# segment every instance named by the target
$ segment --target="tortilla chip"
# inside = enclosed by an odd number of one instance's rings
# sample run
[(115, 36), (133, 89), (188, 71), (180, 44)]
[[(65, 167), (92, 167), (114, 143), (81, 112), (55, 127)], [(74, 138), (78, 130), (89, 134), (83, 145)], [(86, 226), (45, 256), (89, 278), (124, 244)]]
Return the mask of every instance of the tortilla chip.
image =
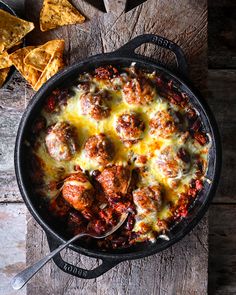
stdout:
[(9, 58), (9, 54), (7, 52), (4, 52), (0, 53), (0, 69), (2, 69), (10, 67), (12, 64), (12, 63)]
[(60, 52), (57, 52), (50, 60), (48, 64), (42, 73), (35, 86), (33, 87), (36, 91), (49, 79), (64, 67), (64, 63), (62, 55)]
[(25, 57), (24, 62), (26, 64), (31, 66), (37, 70), (42, 71), (45, 69), (51, 58), (54, 54), (58, 51), (63, 53), (64, 49), (64, 44), (65, 44), (64, 40), (51, 40), (43, 45), (38, 47), (33, 50)]
[(12, 62), (12, 63), (22, 75), (30, 84), (33, 88), (37, 82), (40, 76), (41, 72), (36, 70), (32, 67), (24, 64), (24, 59), (29, 52), (34, 49), (35, 49), (35, 46), (29, 46), (27, 47), (26, 47), (19, 49), (10, 55), (9, 58)]
[(8, 50), (9, 55), (10, 54), (22, 47), (22, 40), (21, 40), (14, 45), (14, 46), (9, 49)]
[(8, 73), (10, 69), (11, 68), (3, 68), (5, 69), (0, 69), (0, 87), (2, 87), (7, 77)]
[(16, 17), (5, 11), (0, 9), (0, 52), (4, 51), (15, 45), (18, 42), (27, 34), (34, 29), (34, 24), (31, 22), (26, 21)]
[(85, 17), (73, 6), (67, 1), (69, 0), (44, 0), (43, 6), (41, 11), (40, 14), (40, 27), (41, 31), (47, 31), (55, 28), (59, 26), (81, 23), (85, 22)]

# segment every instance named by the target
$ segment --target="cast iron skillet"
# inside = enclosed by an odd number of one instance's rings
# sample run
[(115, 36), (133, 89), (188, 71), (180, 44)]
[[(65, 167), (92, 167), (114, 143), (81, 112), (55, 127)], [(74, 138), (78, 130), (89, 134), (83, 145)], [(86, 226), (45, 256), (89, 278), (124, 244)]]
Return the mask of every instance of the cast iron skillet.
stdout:
[[(207, 176), (212, 182), (205, 181), (203, 189), (190, 209), (187, 217), (182, 220), (170, 230), (168, 235), (170, 239), (169, 241), (159, 239), (154, 243), (147, 243), (134, 246), (120, 250), (113, 250), (106, 252), (86, 246), (80, 242), (74, 244), (70, 246), (71, 249), (81, 254), (101, 259), (103, 264), (92, 270), (85, 270), (64, 261), (60, 255), (55, 256), (54, 261), (63, 271), (75, 276), (88, 279), (97, 277), (104, 273), (122, 261), (127, 260), (140, 258), (155, 254), (169, 247), (181, 239), (194, 228), (203, 216), (207, 209), (215, 193), (219, 178), (221, 162), (221, 154), (220, 139), (217, 126), (214, 118), (209, 108), (205, 102), (196, 91), (193, 91), (180, 77), (182, 72), (182, 77), (187, 75), (187, 66), (185, 58), (181, 48), (174, 43), (162, 37), (150, 34), (138, 36), (114, 52), (90, 57), (65, 69), (52, 78), (38, 91), (30, 102), (24, 114), (20, 123), (16, 140), (15, 151), (15, 168), (16, 176), (20, 191), (25, 202), (29, 210), (33, 216), (46, 232), (51, 251), (66, 239), (65, 233), (61, 227), (58, 229), (55, 224), (48, 223), (44, 217), (44, 213), (34, 194), (27, 172), (27, 153), (25, 141), (29, 135), (32, 124), (39, 111), (48, 95), (56, 88), (69, 84), (81, 73), (85, 71), (88, 72), (95, 68), (103, 65), (128, 66), (133, 62), (136, 62), (137, 67), (163, 74), (166, 78), (174, 81), (180, 91), (187, 93), (194, 107), (198, 110), (205, 129), (211, 135), (211, 146), (209, 154), (209, 165)], [(172, 51), (175, 55), (178, 66), (178, 76), (155, 61), (146, 58), (135, 53), (135, 49), (145, 43), (152, 43), (156, 45)]]

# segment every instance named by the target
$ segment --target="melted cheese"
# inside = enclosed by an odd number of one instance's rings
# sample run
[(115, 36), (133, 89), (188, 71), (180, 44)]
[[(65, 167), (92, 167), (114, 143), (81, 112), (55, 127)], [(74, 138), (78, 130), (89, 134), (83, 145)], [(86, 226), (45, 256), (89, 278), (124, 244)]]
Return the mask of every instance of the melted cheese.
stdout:
[[(115, 145), (115, 156), (112, 163), (117, 164), (126, 164), (128, 160), (132, 159), (139, 155), (144, 155), (148, 157), (148, 161), (145, 165), (146, 171), (144, 176), (138, 186), (148, 186), (158, 182), (162, 185), (165, 193), (165, 198), (161, 210), (157, 210), (149, 213), (143, 216), (142, 208), (137, 207), (137, 216), (134, 231), (139, 232), (144, 224), (150, 227), (150, 231), (142, 236), (144, 238), (154, 239), (153, 231), (160, 231), (157, 222), (157, 218), (164, 220), (170, 217), (170, 212), (168, 204), (169, 200), (173, 203), (177, 202), (179, 197), (179, 193), (184, 192), (190, 181), (195, 175), (196, 169), (193, 164), (188, 173), (179, 175), (178, 180), (178, 185), (173, 189), (172, 182), (177, 180), (166, 178), (157, 167), (156, 161), (161, 150), (167, 146), (179, 147), (182, 146), (193, 155), (197, 154), (207, 162), (208, 147), (203, 147), (189, 138), (186, 143), (182, 143), (180, 136), (177, 132), (167, 139), (161, 138), (156, 138), (149, 133), (149, 122), (156, 112), (163, 110), (167, 111), (170, 107), (169, 102), (157, 94), (153, 102), (147, 105), (142, 106), (130, 105), (123, 100), (121, 91), (116, 91), (109, 89), (112, 99), (108, 102), (111, 109), (111, 115), (107, 118), (100, 121), (96, 121), (87, 116), (82, 114), (80, 104), (80, 97), (83, 92), (73, 87), (75, 95), (68, 100), (68, 103), (59, 114), (49, 114), (43, 111), (42, 115), (47, 119), (48, 126), (59, 121), (65, 121), (77, 128), (79, 149), (71, 161), (57, 162), (50, 157), (46, 149), (44, 142), (45, 133), (41, 133), (40, 145), (36, 152), (37, 156), (41, 158), (44, 164), (45, 178), (45, 183), (49, 183), (58, 179), (58, 172), (64, 167), (64, 176), (74, 172), (74, 166), (78, 165), (84, 170), (89, 171), (102, 168), (97, 162), (88, 158), (83, 148), (86, 141), (90, 136), (101, 133), (105, 133)], [(144, 122), (146, 127), (142, 139), (130, 147), (126, 147), (122, 142), (116, 132), (116, 122), (118, 117), (122, 114), (128, 112), (136, 112)], [(95, 81), (100, 89), (107, 89), (106, 85), (100, 81)], [(140, 166), (133, 161), (131, 167)], [(177, 106), (171, 106), (173, 108), (179, 110)]]

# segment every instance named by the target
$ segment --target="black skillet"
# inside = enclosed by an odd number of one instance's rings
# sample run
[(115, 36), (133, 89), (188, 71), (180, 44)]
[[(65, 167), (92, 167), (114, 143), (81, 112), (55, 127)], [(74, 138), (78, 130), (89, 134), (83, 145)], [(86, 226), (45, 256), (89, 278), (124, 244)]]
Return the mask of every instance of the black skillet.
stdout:
[[(68, 85), (82, 72), (88, 72), (99, 66), (111, 64), (120, 67), (124, 67), (129, 66), (132, 62), (136, 62), (136, 66), (151, 71), (155, 70), (166, 78), (174, 81), (174, 85), (181, 91), (187, 94), (193, 106), (198, 110), (206, 132), (211, 136), (211, 146), (209, 154), (209, 165), (206, 177), (212, 181), (204, 181), (204, 187), (191, 207), (186, 218), (184, 218), (170, 230), (168, 235), (170, 239), (169, 241), (159, 239), (154, 243), (146, 243), (119, 250), (102, 251), (94, 248), (89, 248), (80, 241), (70, 246), (71, 249), (78, 253), (91, 257), (102, 259), (102, 264), (93, 270), (86, 270), (66, 262), (62, 258), (59, 254), (53, 259), (57, 266), (65, 272), (78, 277), (88, 279), (98, 277), (122, 261), (146, 257), (161, 251), (169, 247), (181, 239), (194, 228), (203, 216), (207, 209), (215, 193), (219, 179), (221, 163), (221, 150), (219, 133), (214, 117), (205, 101), (195, 89), (186, 84), (187, 70), (187, 66), (185, 57), (180, 47), (176, 44), (162, 37), (150, 34), (138, 36), (114, 52), (90, 57), (63, 70), (53, 77), (38, 91), (30, 102), (24, 114), (20, 123), (16, 140), (15, 151), (15, 169), (18, 185), (23, 198), (29, 210), (35, 219), (42, 227), (45, 230), (51, 251), (67, 239), (62, 227), (52, 222), (48, 222), (44, 215), (46, 215), (34, 193), (29, 177), (27, 167), (27, 149), (25, 142), (29, 136), (32, 124), (49, 94), (56, 88)], [(145, 43), (151, 43), (163, 48), (170, 50), (174, 53), (178, 66), (178, 71), (173, 73), (156, 61), (148, 59), (135, 53), (135, 49)]]

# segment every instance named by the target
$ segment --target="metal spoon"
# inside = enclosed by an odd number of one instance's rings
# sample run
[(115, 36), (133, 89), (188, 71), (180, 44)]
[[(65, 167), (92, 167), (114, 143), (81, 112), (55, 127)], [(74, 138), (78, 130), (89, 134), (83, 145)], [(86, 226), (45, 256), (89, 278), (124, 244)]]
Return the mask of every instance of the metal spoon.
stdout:
[(111, 229), (111, 230), (100, 236), (88, 232), (86, 233), (80, 233), (61, 245), (56, 249), (51, 252), (46, 256), (31, 266), (28, 267), (15, 276), (11, 281), (11, 285), (13, 289), (18, 290), (22, 288), (43, 266), (57, 254), (71, 243), (84, 236), (89, 236), (97, 239), (101, 239), (106, 237), (110, 235), (120, 228), (120, 227), (125, 221), (127, 219), (128, 213), (123, 213), (119, 221), (116, 226)]

